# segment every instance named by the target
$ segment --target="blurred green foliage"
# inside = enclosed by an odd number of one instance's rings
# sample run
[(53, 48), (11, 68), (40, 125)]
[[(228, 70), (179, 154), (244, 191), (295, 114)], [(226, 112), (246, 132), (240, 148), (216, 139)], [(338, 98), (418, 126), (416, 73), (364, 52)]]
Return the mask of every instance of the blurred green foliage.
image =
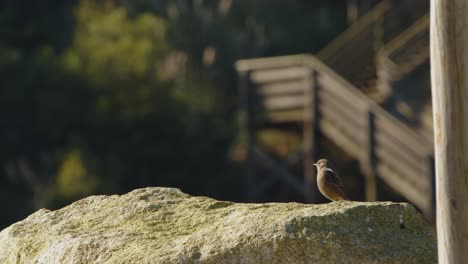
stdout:
[(237, 134), (236, 113), (238, 99), (233, 62), (240, 58), (316, 51), (345, 27), (344, 3), (337, 1), (237, 0), (202, 1), (177, 0), (102, 1), (5, 0), (0, 5), (0, 203), (4, 206), (0, 220), (1, 228), (42, 207), (56, 208), (87, 195), (101, 193), (120, 193), (144, 186), (174, 186), (196, 195), (208, 195), (221, 199), (242, 200), (241, 167), (228, 158)]

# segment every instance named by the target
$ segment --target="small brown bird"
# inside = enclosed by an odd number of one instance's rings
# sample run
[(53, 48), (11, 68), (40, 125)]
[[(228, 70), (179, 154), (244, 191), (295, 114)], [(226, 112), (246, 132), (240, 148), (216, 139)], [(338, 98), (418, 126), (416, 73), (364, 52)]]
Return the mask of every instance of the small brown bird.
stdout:
[(323, 195), (330, 200), (333, 201), (348, 200), (343, 190), (343, 184), (341, 179), (333, 168), (332, 163), (325, 159), (320, 159), (314, 164), (317, 168), (317, 184), (318, 188)]

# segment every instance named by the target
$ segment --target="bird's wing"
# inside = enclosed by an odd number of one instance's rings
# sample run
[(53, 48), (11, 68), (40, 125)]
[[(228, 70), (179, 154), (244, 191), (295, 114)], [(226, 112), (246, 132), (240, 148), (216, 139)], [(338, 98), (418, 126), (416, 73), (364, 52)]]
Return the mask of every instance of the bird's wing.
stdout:
[(330, 168), (326, 168), (323, 179), (324, 180), (326, 184), (334, 184), (338, 186), (339, 188), (344, 189), (343, 184), (341, 178), (337, 175), (335, 171)]
[(327, 192), (327, 198), (328, 198), (333, 201), (342, 200), (348, 200), (347, 196), (346, 195), (343, 190), (343, 184), (340, 177), (332, 170), (332, 169), (328, 168), (324, 171), (323, 176), (323, 181), (329, 191), (325, 191)]

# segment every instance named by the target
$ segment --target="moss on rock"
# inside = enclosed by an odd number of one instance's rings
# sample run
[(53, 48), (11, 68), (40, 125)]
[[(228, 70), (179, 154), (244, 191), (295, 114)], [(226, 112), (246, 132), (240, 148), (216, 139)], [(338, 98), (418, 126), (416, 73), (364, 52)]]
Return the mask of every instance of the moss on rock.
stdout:
[(369, 203), (344, 201), (320, 205), (292, 203), (244, 204), (219, 201), (205, 197), (193, 197), (173, 188), (154, 188), (137, 189), (123, 196), (93, 196), (83, 199), (57, 211), (41, 210), (0, 232), (0, 263), (238, 263), (436, 263), (436, 239), (434, 231), (428, 226), (413, 206), (404, 203), (376, 202)]

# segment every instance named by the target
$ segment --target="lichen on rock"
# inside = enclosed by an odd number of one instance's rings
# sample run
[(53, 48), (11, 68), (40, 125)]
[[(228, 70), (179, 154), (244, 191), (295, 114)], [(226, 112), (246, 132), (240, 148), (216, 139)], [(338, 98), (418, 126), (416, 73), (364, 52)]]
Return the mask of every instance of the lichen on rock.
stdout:
[(321, 205), (292, 203), (245, 204), (220, 201), (205, 197), (193, 197), (177, 189), (152, 187), (133, 191), (124, 195), (90, 196), (57, 211), (39, 210), (24, 220), (14, 224), (0, 232), (0, 263), (196, 263), (437, 263), (435, 232), (425, 222), (413, 206), (403, 203), (379, 202), (335, 202)]

